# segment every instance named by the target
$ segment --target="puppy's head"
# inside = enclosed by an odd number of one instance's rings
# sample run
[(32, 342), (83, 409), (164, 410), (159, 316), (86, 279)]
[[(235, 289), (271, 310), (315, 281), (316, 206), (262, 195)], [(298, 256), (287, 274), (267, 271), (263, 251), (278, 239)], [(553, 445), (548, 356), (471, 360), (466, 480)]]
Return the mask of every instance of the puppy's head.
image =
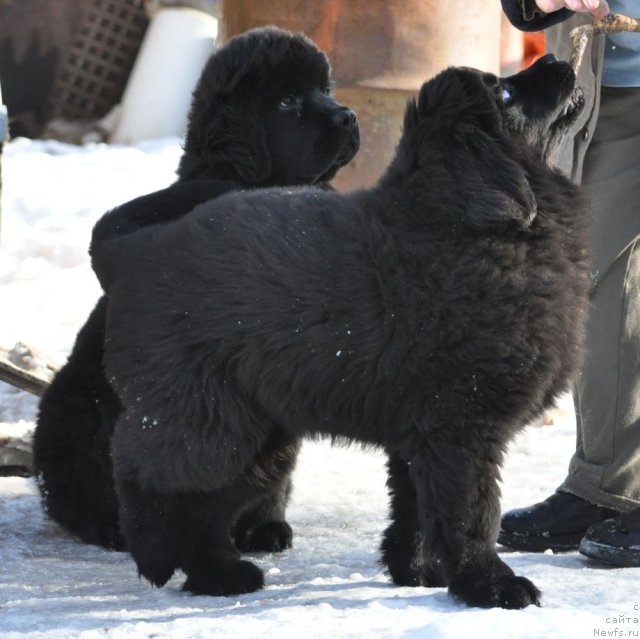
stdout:
[(549, 155), (581, 113), (584, 103), (583, 92), (576, 84), (575, 73), (569, 64), (558, 60), (552, 55), (546, 55), (524, 70), (514, 75), (504, 78), (468, 68), (451, 68), (447, 69), (423, 85), (419, 95), (415, 117), (448, 126), (462, 125), (475, 126), (494, 137), (507, 136), (535, 151), (546, 161)]
[(545, 161), (577, 119), (584, 106), (583, 92), (576, 84), (575, 74), (570, 64), (558, 60), (552, 55), (546, 55), (521, 72), (506, 78), (497, 78), (489, 74), (483, 76), (495, 96), (505, 129), (515, 136), (521, 135), (528, 145), (538, 150)]
[(331, 179), (339, 169), (352, 159), (359, 147), (359, 130), (356, 116), (352, 111), (338, 103), (332, 95), (331, 70), (327, 57), (305, 35), (292, 33), (273, 27), (251, 30), (230, 40), (211, 56), (194, 91), (184, 151), (178, 171), (180, 179), (214, 178), (235, 180), (251, 185), (280, 185), (311, 184)]
[(419, 168), (448, 176), (453, 189), (460, 189), (465, 217), (470, 224), (480, 228), (514, 222), (524, 228), (531, 223), (537, 213), (537, 203), (532, 189), (530, 172), (534, 166), (545, 171), (549, 155), (576, 120), (584, 104), (581, 90), (576, 87), (575, 75), (569, 64), (558, 61), (552, 56), (545, 56), (527, 69), (506, 79), (468, 68), (449, 68), (424, 84), (416, 102), (410, 103), (405, 114), (403, 144), (405, 151), (412, 149)]

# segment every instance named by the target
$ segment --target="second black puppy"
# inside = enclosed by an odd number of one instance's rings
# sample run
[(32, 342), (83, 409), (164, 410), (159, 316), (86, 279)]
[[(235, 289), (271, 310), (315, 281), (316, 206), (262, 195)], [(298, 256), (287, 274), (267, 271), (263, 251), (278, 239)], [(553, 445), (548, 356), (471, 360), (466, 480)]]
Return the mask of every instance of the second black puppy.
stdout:
[[(336, 102), (331, 91), (330, 67), (326, 56), (306, 37), (275, 28), (256, 29), (232, 39), (211, 56), (194, 91), (184, 152), (178, 170), (179, 184), (118, 207), (102, 220), (96, 233), (102, 238), (131, 233), (141, 227), (162, 224), (187, 214), (196, 204), (235, 189), (274, 185), (321, 184), (329, 180), (356, 154), (360, 138), (355, 113)], [(46, 510), (53, 519), (86, 542), (119, 549), (125, 546), (118, 526), (118, 507), (113, 482), (110, 454), (111, 435), (120, 406), (104, 375), (102, 363), (105, 316), (108, 300), (102, 297), (79, 333), (73, 351), (42, 397), (34, 440), (34, 462)], [(283, 516), (289, 482), (283, 479), (282, 486), (244, 515), (234, 531), (235, 541), (243, 550), (279, 550), (291, 544), (291, 531)], [(294, 464), (299, 440), (291, 438), (287, 446), (289, 463)]]
[(288, 465), (276, 455), (283, 441), (312, 432), (378, 444), (390, 454), (391, 522), (383, 542), (384, 559), (396, 583), (448, 586), (451, 593), (471, 605), (519, 608), (538, 602), (539, 590), (526, 578), (516, 576), (494, 551), (499, 524), (498, 475), (503, 452), (510, 438), (565, 390), (580, 359), (589, 280), (585, 246), (587, 215), (577, 187), (547, 165), (547, 155), (582, 108), (571, 66), (546, 57), (529, 70), (504, 80), (469, 69), (448, 69), (423, 86), (417, 100), (408, 106), (395, 159), (376, 188), (344, 195), (307, 189), (234, 193), (201, 205), (181, 221), (111, 241), (95, 242), (94, 268), (110, 297), (105, 356), (106, 370), (125, 408), (113, 437), (114, 466), (124, 533), (140, 573), (159, 587), (180, 567), (187, 575), (184, 588), (197, 593), (228, 594), (253, 591), (264, 584), (260, 569), (241, 558), (229, 535), (235, 521), (281, 481)]

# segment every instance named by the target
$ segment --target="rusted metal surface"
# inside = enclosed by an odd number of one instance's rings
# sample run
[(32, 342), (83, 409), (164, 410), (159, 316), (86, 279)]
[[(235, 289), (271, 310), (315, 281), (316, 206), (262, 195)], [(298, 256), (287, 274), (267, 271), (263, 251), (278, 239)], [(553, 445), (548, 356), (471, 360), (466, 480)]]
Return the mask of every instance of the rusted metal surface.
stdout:
[(221, 31), (223, 40), (250, 28), (270, 24), (307, 34), (328, 54), (332, 62), (338, 97), (358, 113), (361, 127), (362, 147), (351, 166), (343, 170), (334, 183), (341, 189), (372, 185), (391, 158), (399, 135), (406, 101), (418, 90), (423, 81), (447, 66), (466, 65), (494, 72), (499, 71), (501, 8), (496, 0), (478, 0), (472, 3), (462, 0), (366, 0), (270, 0), (225, 0), (223, 4)]

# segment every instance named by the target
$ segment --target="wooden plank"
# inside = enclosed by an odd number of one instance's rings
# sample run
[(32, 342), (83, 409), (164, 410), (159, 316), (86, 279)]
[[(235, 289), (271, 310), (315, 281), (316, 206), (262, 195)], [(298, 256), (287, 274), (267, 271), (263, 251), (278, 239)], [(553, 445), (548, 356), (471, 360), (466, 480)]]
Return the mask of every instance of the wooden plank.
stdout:
[(0, 380), (39, 396), (43, 393), (59, 367), (47, 357), (19, 342), (10, 350), (0, 347)]

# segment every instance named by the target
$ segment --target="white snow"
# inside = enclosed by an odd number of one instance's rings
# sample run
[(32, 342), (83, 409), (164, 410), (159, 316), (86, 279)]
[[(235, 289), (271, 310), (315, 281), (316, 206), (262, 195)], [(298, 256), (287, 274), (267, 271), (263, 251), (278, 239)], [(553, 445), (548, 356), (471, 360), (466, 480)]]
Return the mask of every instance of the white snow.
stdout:
[[(638, 569), (611, 569), (591, 563), (577, 553), (558, 555), (499, 551), (516, 572), (532, 579), (544, 591), (543, 607), (516, 611), (472, 609), (452, 600), (443, 589), (394, 587), (377, 562), (379, 538), (386, 524), (387, 505), (383, 456), (358, 449), (333, 447), (323, 442), (307, 442), (302, 450), (288, 517), (295, 531), (294, 548), (281, 554), (251, 557), (266, 572), (266, 589), (255, 594), (226, 598), (195, 597), (180, 591), (181, 574), (161, 590), (138, 578), (128, 555), (79, 544), (43, 515), (33, 479), (0, 478), (0, 639), (107, 638), (235, 639), (392, 638), (430, 639), (581, 638), (600, 636), (639, 636)], [(0, 244), (0, 345), (9, 346), (20, 340), (62, 362), (69, 351), (75, 336), (100, 293), (86, 256), (91, 227), (108, 207), (171, 183), (180, 153), (179, 140), (160, 140), (133, 147), (99, 145), (80, 148), (49, 142), (16, 140), (5, 147), (3, 208)], [(503, 507), (528, 505), (548, 495), (562, 479), (573, 448), (573, 414), (567, 397), (552, 426), (530, 426), (511, 447), (504, 472)], [(35, 398), (0, 383), (0, 432), (26, 438), (33, 427), (37, 405)]]

